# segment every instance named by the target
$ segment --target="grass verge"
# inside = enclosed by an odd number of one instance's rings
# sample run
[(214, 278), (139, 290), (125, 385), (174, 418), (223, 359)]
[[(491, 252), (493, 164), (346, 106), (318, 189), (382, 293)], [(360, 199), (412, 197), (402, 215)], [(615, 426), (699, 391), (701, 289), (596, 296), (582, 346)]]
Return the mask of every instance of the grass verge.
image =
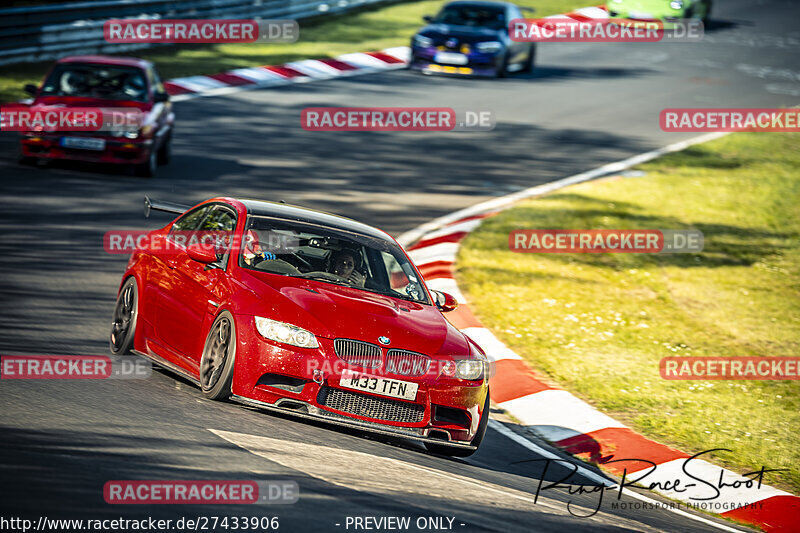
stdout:
[[(564, 387), (645, 435), (691, 453), (720, 447), (732, 450), (711, 455), (717, 464), (745, 473), (762, 467), (789, 469), (764, 481), (800, 495), (800, 451), (797, 430), (800, 426), (800, 386), (797, 381), (665, 381), (659, 375), (659, 360), (666, 356), (798, 356), (800, 348), (800, 134), (742, 132), (638, 166), (647, 175), (637, 178), (612, 178), (571, 187), (518, 205), (488, 220), (467, 237), (459, 252), (457, 278), (479, 319), (530, 364)], [(512, 229), (700, 229), (706, 237), (702, 254), (530, 254), (509, 252), (508, 235)]]
[[(436, 13), (445, 2), (441, 0), (425, 0), (367, 8), (346, 14), (301, 21), (300, 39), (296, 43), (282, 44), (258, 44), (180, 45), (151, 48), (120, 55), (133, 55), (155, 62), (163, 79), (168, 79), (193, 75), (214, 74), (238, 68), (266, 65), (275, 65), (297, 60), (333, 57), (350, 52), (377, 50), (398, 46), (407, 46), (414, 32), (423, 25), (422, 16)], [(0, 103), (19, 100), (26, 97), (21, 87), (26, 83), (40, 83), (52, 61), (38, 63), (4, 66), (0, 72)], [(567, 12), (591, 4), (583, 0), (518, 0), (518, 5), (536, 8), (536, 13), (528, 15), (538, 17)]]

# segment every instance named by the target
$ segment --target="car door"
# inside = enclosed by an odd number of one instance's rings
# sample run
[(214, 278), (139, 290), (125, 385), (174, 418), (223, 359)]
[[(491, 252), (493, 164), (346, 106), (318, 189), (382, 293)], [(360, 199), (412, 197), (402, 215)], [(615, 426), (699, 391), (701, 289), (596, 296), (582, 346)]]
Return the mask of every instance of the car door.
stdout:
[[(168, 265), (168, 271), (164, 279), (166, 285), (162, 293), (157, 327), (160, 337), (183, 361), (183, 365), (196, 373), (205, 338), (203, 330), (206, 314), (214, 313), (219, 302), (219, 296), (216, 290), (226, 276), (225, 269), (214, 266), (208, 266), (191, 258), (187, 251), (188, 245), (193, 242), (206, 246), (224, 242), (226, 236), (232, 236), (236, 222), (235, 210), (222, 204), (214, 204), (202, 218), (193, 219), (184, 226), (180, 226), (174, 232), (175, 250)], [(218, 258), (224, 259), (226, 247), (221, 245), (218, 249)]]
[(508, 34), (508, 25), (512, 20), (525, 18), (516, 6), (508, 6), (506, 13), (506, 18), (504, 31), (504, 35), (509, 51), (509, 64), (523, 64), (527, 59), (529, 47), (526, 43), (512, 40)]

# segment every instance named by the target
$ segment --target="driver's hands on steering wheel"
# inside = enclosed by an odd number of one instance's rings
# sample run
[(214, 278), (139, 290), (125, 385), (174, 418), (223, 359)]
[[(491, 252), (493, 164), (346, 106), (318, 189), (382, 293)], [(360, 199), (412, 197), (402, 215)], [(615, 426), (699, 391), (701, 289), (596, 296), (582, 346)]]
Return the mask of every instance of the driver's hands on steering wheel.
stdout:
[(358, 271), (354, 269), (349, 276), (345, 279), (351, 284), (363, 287), (365, 283), (365, 276)]

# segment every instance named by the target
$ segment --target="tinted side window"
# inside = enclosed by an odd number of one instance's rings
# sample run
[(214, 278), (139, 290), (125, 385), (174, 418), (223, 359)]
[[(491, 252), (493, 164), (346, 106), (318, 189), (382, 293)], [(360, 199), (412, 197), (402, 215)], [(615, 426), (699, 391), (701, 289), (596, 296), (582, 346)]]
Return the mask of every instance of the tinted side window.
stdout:
[(202, 206), (185, 214), (174, 223), (170, 231), (171, 234), (180, 231), (194, 231), (199, 229), (201, 224), (210, 210), (212, 206)]

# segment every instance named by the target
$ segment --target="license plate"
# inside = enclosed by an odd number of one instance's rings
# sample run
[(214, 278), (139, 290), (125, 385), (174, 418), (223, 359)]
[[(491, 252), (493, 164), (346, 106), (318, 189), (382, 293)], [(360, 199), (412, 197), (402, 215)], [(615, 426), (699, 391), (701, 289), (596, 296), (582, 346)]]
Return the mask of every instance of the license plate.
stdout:
[(61, 147), (98, 151), (101, 151), (105, 149), (105, 139), (99, 139), (80, 137), (62, 137), (60, 143)]
[(457, 65), (464, 65), (468, 63), (468, 59), (466, 55), (458, 53), (444, 52), (438, 52), (435, 54), (434, 61), (437, 63)]
[(370, 392), (378, 395), (409, 400), (415, 400), (419, 384), (398, 380), (375, 377), (349, 370), (344, 370), (339, 383), (341, 387), (362, 391)]

